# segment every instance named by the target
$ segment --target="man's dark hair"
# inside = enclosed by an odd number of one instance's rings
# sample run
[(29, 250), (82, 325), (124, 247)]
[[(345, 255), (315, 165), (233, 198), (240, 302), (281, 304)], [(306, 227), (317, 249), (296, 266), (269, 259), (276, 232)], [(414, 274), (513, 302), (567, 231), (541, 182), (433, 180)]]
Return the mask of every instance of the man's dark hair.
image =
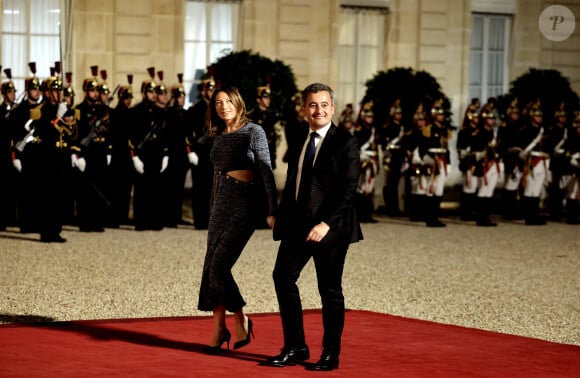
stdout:
[(302, 92), (302, 103), (305, 104), (309, 93), (317, 93), (323, 91), (327, 91), (330, 95), (330, 97), (332, 105), (334, 105), (334, 92), (331, 87), (325, 84), (319, 83), (315, 83), (308, 85)]

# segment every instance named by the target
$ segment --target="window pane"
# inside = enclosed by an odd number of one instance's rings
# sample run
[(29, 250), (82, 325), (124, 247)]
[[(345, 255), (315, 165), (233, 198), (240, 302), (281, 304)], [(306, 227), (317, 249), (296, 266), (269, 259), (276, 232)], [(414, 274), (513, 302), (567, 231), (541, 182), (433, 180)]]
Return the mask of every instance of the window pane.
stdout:
[(356, 29), (356, 14), (350, 10), (346, 10), (341, 12), (340, 17), (339, 27), (338, 40), (339, 45), (355, 45)]
[(2, 31), (5, 33), (26, 33), (26, 2), (19, 0), (3, 0)]
[(60, 60), (59, 53), (59, 40), (58, 36), (52, 37), (42, 37), (32, 36), (30, 39), (30, 50), (29, 52), (30, 60), (37, 62), (37, 74), (41, 79), (50, 75), (50, 67), (54, 66), (54, 62)]
[(59, 27), (60, 7), (59, 0), (34, 0), (30, 7), (31, 17), (30, 19), (31, 23), (30, 30), (31, 34), (59, 34)]
[(471, 40), (471, 50), (483, 50), (483, 17), (480, 15), (474, 15), (473, 20)]
[(210, 62), (214, 62), (218, 60), (220, 58), (226, 55), (233, 50), (233, 45), (230, 43), (215, 43), (215, 42), (211, 44), (210, 51)]
[(205, 5), (203, 2), (199, 2), (187, 1), (186, 4), (185, 41), (205, 41), (206, 37), (206, 28)]
[[(12, 74), (14, 79), (19, 78), (23, 78), (29, 75), (28, 66), (24, 64), (26, 57), (26, 37), (23, 35), (4, 35), (2, 39), (2, 62), (4, 68), (11, 68)], [(20, 90), (24, 87), (20, 86)]]
[(360, 48), (360, 59), (359, 66), (358, 82), (364, 86), (364, 83), (374, 75), (378, 70), (378, 47), (364, 47), (364, 46)]
[(384, 28), (383, 22), (384, 18), (381, 14), (362, 12), (359, 16), (359, 23), (360, 27), (359, 34), (359, 41), (361, 45), (368, 45), (377, 46), (382, 43), (382, 32)]
[(353, 67), (355, 66), (355, 54), (353, 46), (343, 46), (338, 48), (338, 61), (341, 63), (338, 65), (339, 73), (339, 78), (340, 82), (354, 82), (354, 71)]
[(504, 39), (505, 37), (505, 24), (506, 22), (504, 17), (490, 17), (490, 24), (489, 49), (492, 51), (503, 51), (505, 43)]
[(214, 41), (218, 41), (227, 42), (232, 41), (233, 33), (233, 25), (232, 21), (234, 17), (233, 12), (234, 4), (221, 4), (212, 4), (211, 9), (211, 39)]

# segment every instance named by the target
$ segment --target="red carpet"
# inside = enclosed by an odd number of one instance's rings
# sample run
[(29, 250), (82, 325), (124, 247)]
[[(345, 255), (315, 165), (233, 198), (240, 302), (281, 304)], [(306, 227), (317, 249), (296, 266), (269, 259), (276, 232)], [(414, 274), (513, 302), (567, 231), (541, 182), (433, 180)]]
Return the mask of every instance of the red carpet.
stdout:
[[(340, 369), (334, 372), (308, 372), (301, 366), (279, 368), (262, 366), (261, 362), (270, 355), (277, 354), (282, 344), (279, 315), (275, 314), (252, 315), (256, 337), (248, 347), (216, 356), (203, 355), (200, 351), (211, 336), (212, 320), (205, 317), (86, 321), (0, 326), (0, 377), (93, 377), (97, 376), (184, 377), (232, 376), (237, 377), (307, 377), (312, 376), (339, 377), (580, 377), (580, 347), (554, 343), (533, 339), (410, 319), (363, 311), (347, 311)], [(319, 310), (305, 313), (305, 326), (313, 363), (318, 359), (321, 342), (321, 316)], [(233, 319), (228, 316), (228, 326), (233, 328)]]

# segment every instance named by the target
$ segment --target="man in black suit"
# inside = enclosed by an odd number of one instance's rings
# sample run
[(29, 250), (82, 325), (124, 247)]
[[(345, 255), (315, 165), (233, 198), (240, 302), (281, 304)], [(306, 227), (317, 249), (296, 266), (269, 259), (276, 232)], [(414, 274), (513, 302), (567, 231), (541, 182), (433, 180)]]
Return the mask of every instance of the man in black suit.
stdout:
[(268, 359), (269, 364), (280, 367), (308, 360), (310, 356), (305, 340), (302, 311), (299, 291), (296, 282), (302, 270), (309, 260), (313, 258), (317, 275), (319, 292), (321, 296), (324, 333), (322, 354), (319, 361), (309, 368), (315, 370), (333, 370), (338, 368), (345, 309), (341, 283), (344, 264), (349, 244), (363, 239), (356, 213), (355, 198), (360, 166), (359, 147), (356, 139), (347, 132), (336, 127), (332, 122), (334, 111), (334, 91), (326, 85), (315, 82), (302, 91), (302, 109), (309, 124), (308, 135), (304, 132), (300, 140), (288, 153), (288, 169), (286, 182), (274, 228), (274, 240), (281, 240), (273, 275), (281, 316), (284, 338), (284, 345), (281, 354)]

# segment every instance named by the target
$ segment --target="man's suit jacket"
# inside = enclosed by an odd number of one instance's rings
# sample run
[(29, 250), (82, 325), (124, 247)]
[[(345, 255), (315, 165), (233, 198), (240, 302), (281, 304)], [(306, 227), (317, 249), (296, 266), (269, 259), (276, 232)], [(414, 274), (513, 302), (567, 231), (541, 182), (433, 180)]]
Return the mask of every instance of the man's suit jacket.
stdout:
[(302, 129), (301, 143), (296, 143), (288, 152), (288, 169), (285, 186), (276, 218), (274, 229), (274, 240), (283, 240), (307, 237), (303, 226), (307, 221), (311, 226), (323, 222), (330, 226), (330, 230), (321, 243), (339, 244), (356, 242), (363, 238), (356, 212), (355, 199), (360, 167), (359, 147), (356, 139), (347, 132), (332, 124), (326, 136), (321, 142), (313, 168), (311, 198), (311, 218), (307, 220), (307, 212), (296, 202), (296, 181), (298, 173), (300, 155), (305, 141), (308, 136), (309, 128)]

